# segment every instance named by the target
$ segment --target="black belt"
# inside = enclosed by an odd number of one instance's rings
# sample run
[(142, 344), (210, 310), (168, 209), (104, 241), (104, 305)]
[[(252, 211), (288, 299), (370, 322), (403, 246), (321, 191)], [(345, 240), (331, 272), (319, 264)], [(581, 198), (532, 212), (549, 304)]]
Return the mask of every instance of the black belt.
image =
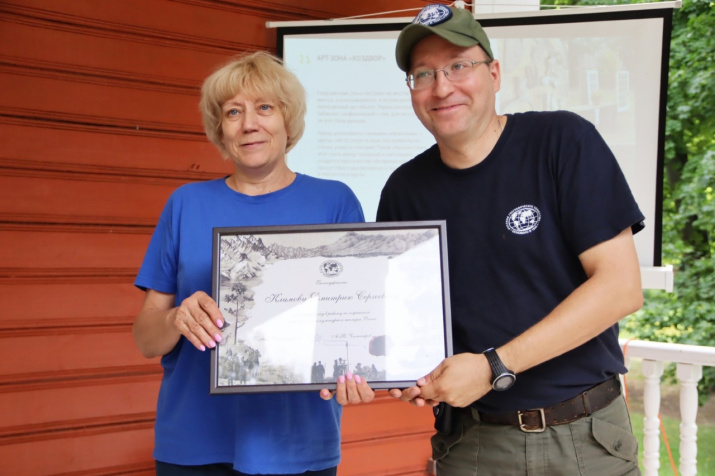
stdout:
[(568, 400), (549, 407), (503, 413), (487, 413), (479, 412), (480, 420), (487, 423), (494, 424), (518, 426), (524, 432), (542, 432), (549, 426), (565, 424), (578, 420), (608, 406), (620, 393), (620, 379), (614, 377)]

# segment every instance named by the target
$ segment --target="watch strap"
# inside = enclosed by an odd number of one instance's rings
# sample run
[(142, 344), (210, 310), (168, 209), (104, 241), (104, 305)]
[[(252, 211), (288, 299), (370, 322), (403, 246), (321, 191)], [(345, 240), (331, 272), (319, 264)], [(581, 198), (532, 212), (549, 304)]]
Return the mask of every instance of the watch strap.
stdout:
[(510, 372), (502, 362), (494, 348), (490, 348), (483, 352), (487, 359), (489, 363), (492, 370), (492, 374), (491, 383), (493, 384), (496, 378), (506, 372)]

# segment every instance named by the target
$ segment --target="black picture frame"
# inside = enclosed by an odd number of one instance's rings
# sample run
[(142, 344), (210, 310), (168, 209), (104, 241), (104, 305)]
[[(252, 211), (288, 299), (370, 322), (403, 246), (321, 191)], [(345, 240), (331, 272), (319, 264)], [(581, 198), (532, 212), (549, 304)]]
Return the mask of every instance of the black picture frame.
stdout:
[(215, 228), (213, 232), (212, 296), (225, 316), (221, 342), (211, 351), (210, 394), (300, 391), (334, 389), (338, 377), (349, 371), (367, 380), (373, 389), (403, 388), (415, 384), (416, 379), (428, 373), (452, 352), (446, 229), (445, 221), (395, 222)]

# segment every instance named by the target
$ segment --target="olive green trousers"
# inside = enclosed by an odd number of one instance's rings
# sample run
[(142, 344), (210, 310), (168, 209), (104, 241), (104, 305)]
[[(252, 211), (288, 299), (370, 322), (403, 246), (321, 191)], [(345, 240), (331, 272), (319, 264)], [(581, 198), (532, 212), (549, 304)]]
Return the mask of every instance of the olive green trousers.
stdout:
[(432, 438), (433, 459), (437, 460), (437, 476), (606, 476), (639, 475), (637, 440), (633, 435), (627, 408), (623, 397), (619, 396), (611, 404), (589, 416), (568, 424), (552, 426), (540, 433), (525, 433), (515, 426), (491, 424), (480, 422), (478, 413), (472, 409), (458, 409), (451, 434), (447, 436), (437, 432)]

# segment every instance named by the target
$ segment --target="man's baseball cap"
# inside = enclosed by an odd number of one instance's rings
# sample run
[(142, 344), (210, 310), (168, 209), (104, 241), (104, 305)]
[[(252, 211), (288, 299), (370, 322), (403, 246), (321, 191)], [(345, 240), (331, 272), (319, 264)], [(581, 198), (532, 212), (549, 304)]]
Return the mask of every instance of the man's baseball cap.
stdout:
[(493, 59), (492, 53), (488, 37), (480, 25), (468, 10), (461, 8), (454, 8), (439, 4), (432, 4), (423, 8), (415, 18), (411, 24), (403, 28), (398, 38), (396, 49), (396, 58), (398, 66), (401, 70), (407, 72), (410, 67), (411, 51), (420, 40), (432, 34), (436, 34), (454, 45), (462, 47), (471, 47), (479, 44), (489, 57)]

